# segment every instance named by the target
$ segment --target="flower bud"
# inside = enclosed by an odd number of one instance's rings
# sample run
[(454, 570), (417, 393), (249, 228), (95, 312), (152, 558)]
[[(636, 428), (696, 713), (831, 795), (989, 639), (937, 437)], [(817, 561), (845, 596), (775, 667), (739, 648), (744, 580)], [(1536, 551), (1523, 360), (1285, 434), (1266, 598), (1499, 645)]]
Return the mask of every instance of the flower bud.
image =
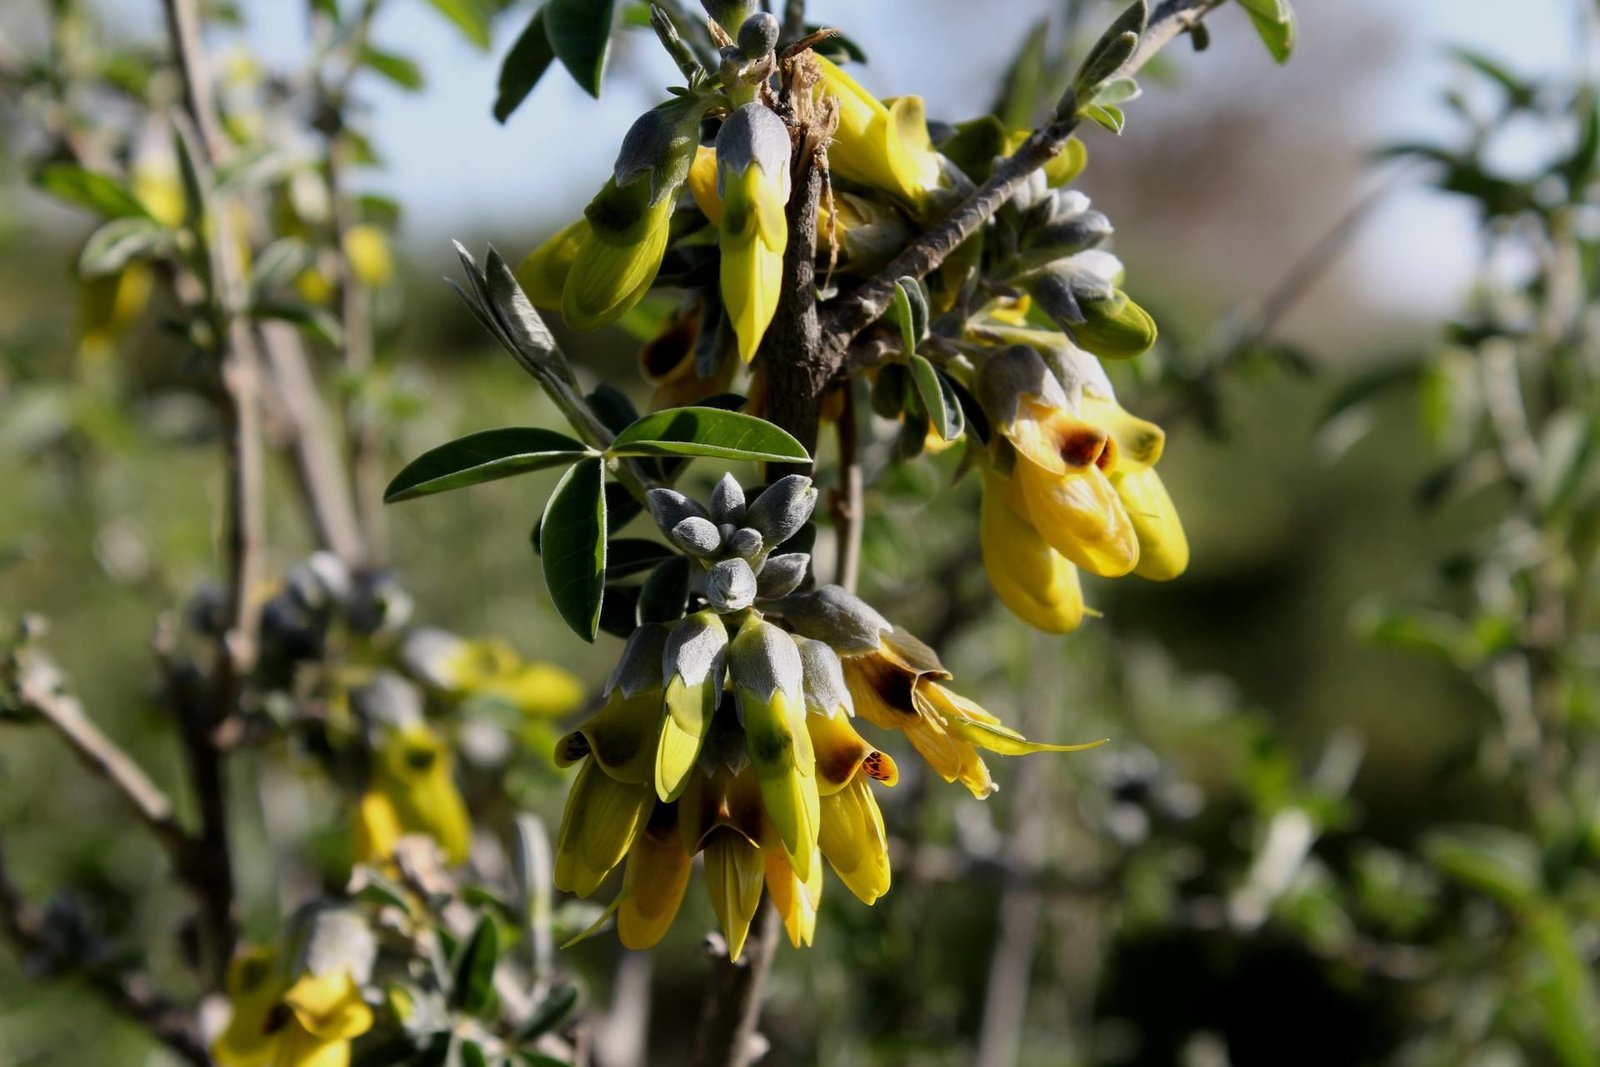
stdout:
[(1126, 359), (1141, 355), (1152, 347), (1157, 337), (1157, 328), (1152, 316), (1120, 290), (1116, 290), (1109, 300), (1082, 300), (1083, 322), (1066, 328), (1079, 346), (1104, 359)]
[(707, 519), (696, 516), (688, 516), (674, 525), (669, 534), (670, 539), (684, 551), (690, 555), (702, 558), (708, 558), (715, 555), (722, 548), (722, 538), (716, 526)]
[(772, 52), (777, 42), (780, 28), (778, 21), (771, 13), (759, 12), (747, 18), (739, 27), (737, 34), (737, 47), (745, 60), (756, 60)]
[(760, 533), (768, 546), (778, 546), (796, 534), (809, 519), (815, 506), (817, 492), (808, 477), (796, 474), (783, 477), (763, 491), (750, 505), (745, 516), (746, 525)]
[(738, 481), (730, 474), (725, 473), (712, 489), (710, 500), (710, 511), (712, 519), (719, 524), (740, 524), (743, 520), (746, 508), (746, 500), (744, 492)]
[(673, 529), (686, 518), (692, 517), (707, 518), (706, 512), (698, 503), (681, 493), (674, 490), (662, 488), (651, 488), (646, 495), (647, 507), (661, 532), (670, 537)]
[(758, 576), (757, 585), (757, 599), (774, 599), (788, 596), (804, 581), (810, 562), (809, 553), (785, 553), (768, 558)]
[(748, 526), (731, 531), (724, 540), (727, 550), (736, 556), (748, 560), (754, 560), (763, 549), (765, 542), (760, 533)]
[(738, 557), (718, 562), (710, 567), (706, 575), (706, 600), (718, 612), (735, 612), (749, 607), (755, 600), (757, 588), (757, 579), (748, 561)]

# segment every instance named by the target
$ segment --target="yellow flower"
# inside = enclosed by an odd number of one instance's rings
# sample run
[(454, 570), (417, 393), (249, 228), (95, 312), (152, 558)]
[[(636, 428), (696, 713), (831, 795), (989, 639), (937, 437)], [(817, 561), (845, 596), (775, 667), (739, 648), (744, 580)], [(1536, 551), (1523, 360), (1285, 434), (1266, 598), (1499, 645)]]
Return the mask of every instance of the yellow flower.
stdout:
[(587, 226), (579, 239), (562, 290), (561, 309), (564, 318), (574, 329), (593, 330), (614, 321), (639, 302), (656, 276), (666, 249), (674, 200), (669, 195), (651, 203), (651, 183), (639, 180), (620, 187), (610, 178), (585, 210)]
[(380, 288), (389, 284), (393, 279), (395, 272), (394, 258), (387, 234), (378, 226), (363, 223), (352, 227), (344, 234), (343, 251), (352, 273), (358, 282), (370, 288)]
[(679, 830), (677, 807), (672, 804), (656, 804), (644, 829), (636, 837), (629, 851), (617, 916), (618, 936), (624, 946), (636, 950), (648, 949), (660, 941), (672, 924), (680, 907), (693, 866), (693, 856), (686, 848)]
[(942, 685), (952, 677), (932, 650), (904, 630), (894, 627), (863, 601), (837, 586), (826, 586), (807, 594), (787, 598), (783, 603), (784, 616), (800, 633), (832, 645), (842, 664), (844, 678), (858, 714), (877, 727), (901, 730), (921, 756), (945, 781), (960, 782), (981, 799), (997, 789), (978, 749), (1011, 756), (1046, 751), (1068, 752), (1094, 747), (1101, 742), (1078, 745), (1060, 745), (1031, 742), (977, 704)]
[(866, 743), (842, 714), (831, 718), (813, 713), (807, 721), (816, 755), (821, 814), (819, 840), (821, 851), (842, 882), (864, 903), (870, 905), (889, 890), (891, 875), (886, 834), (881, 814), (869, 785), (870, 779), (892, 787), (898, 780), (898, 771), (891, 757)]
[(399, 653), (407, 669), (426, 683), (456, 699), (470, 698), (497, 701), (536, 719), (560, 718), (582, 706), (587, 694), (581, 681), (572, 673), (554, 664), (523, 660), (508, 642), (495, 638), (467, 640), (436, 628), (418, 628), (407, 633)]
[(471, 827), (465, 803), (452, 777), (452, 755), (443, 738), (424, 722), (416, 722), (393, 729), (375, 754), (371, 783), (358, 804), (351, 843), (356, 863), (383, 863), (390, 859), (399, 836), (419, 833), (434, 838), (451, 864), (464, 863), (469, 852)]
[(817, 98), (831, 97), (838, 102), (838, 127), (828, 149), (829, 170), (843, 178), (891, 193), (919, 211), (928, 206), (931, 193), (943, 187), (946, 170), (941, 156), (932, 148), (921, 97), (899, 97), (886, 106), (831, 61), (812, 54), (820, 76), (815, 92)]
[(277, 954), (269, 948), (242, 951), (230, 964), (226, 987), (231, 1010), (230, 1022), (212, 1045), (211, 1053), (221, 1067), (348, 1067), (351, 1041), (371, 1029), (374, 1017), (349, 969), (338, 966), (318, 975), (308, 971), (295, 976), (285, 976), (278, 966)]
[(785, 208), (789, 195), (789, 132), (780, 118), (764, 105), (752, 102), (739, 107), (722, 125), (717, 138), (717, 192), (720, 199), (720, 287), (723, 303), (735, 332), (742, 361), (751, 361), (775, 312), (781, 290), (783, 256), (787, 243)]
[(516, 270), (516, 278), (533, 304), (539, 308), (557, 310), (561, 308), (565, 285), (578, 251), (590, 231), (587, 218), (581, 218), (560, 230), (527, 256)]
[(1023, 396), (1018, 403), (1015, 419), (998, 427), (1016, 451), (1013, 476), (1028, 516), (1045, 541), (1074, 564), (1098, 576), (1115, 577), (1129, 573), (1138, 564), (1138, 538), (1121, 502), (1101, 466), (1111, 439), (1106, 431), (1083, 420), (1065, 408), (1052, 405), (1035, 396)]
[(1186, 570), (1189, 560), (1189, 548), (1183, 528), (1167, 490), (1154, 468), (1113, 475), (1113, 482), (1133, 524), (1140, 543), (1140, 562), (1133, 573), (1148, 579), (1162, 581), (1177, 577)]
[(1069, 633), (1081, 624), (1085, 610), (1077, 568), (1041, 536), (1025, 513), (1014, 481), (992, 469), (983, 470), (980, 540), (984, 567), (998, 596), (1012, 612), (1037, 629), (1052, 633)]

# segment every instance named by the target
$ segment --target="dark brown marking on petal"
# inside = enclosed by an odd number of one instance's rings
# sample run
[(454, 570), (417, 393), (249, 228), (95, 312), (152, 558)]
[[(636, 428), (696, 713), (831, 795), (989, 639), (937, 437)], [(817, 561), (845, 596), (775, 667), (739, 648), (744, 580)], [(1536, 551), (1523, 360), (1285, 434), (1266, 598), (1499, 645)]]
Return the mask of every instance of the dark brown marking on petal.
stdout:
[(1068, 429), (1057, 440), (1057, 451), (1063, 461), (1070, 466), (1078, 468), (1085, 468), (1097, 462), (1106, 451), (1108, 446), (1108, 437), (1087, 427)]
[(892, 764), (888, 763), (883, 753), (874, 749), (867, 754), (862, 764), (868, 775), (875, 780), (883, 781), (892, 776)]

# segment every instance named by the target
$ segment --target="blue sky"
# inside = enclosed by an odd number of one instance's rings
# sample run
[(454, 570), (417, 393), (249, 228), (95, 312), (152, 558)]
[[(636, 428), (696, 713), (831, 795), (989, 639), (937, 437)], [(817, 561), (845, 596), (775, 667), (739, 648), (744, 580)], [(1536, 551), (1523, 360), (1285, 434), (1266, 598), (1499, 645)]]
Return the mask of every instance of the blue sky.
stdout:
[[(663, 98), (659, 88), (677, 77), (664, 55), (645, 34), (629, 34), (601, 103), (589, 99), (561, 71), (552, 71), (506, 127), (489, 116), (499, 60), (526, 15), (507, 16), (490, 54), (478, 52), (419, 0), (394, 0), (379, 20), (374, 41), (417, 58), (430, 79), (426, 91), (414, 97), (375, 83), (367, 88), (377, 108), (377, 143), (391, 167), (372, 184), (398, 196), (408, 208), (410, 236), (436, 243), (443, 234), (523, 232), (530, 220), (555, 220), (573, 215), (603, 179), (619, 138), (635, 114)], [(924, 94), (932, 115), (958, 116), (973, 111), (971, 100), (987, 100), (995, 70), (1006, 61), (1027, 24), (1060, 4), (1058, 0), (1010, 0), (995, 7), (958, 0), (812, 0), (813, 20), (844, 24), (874, 59), (861, 80), (884, 92)], [(1480, 47), (1526, 70), (1573, 62), (1577, 0), (1364, 0), (1395, 19), (1403, 31), (1402, 55), (1378, 84), (1366, 86), (1374, 142), (1440, 132), (1445, 120), (1436, 98), (1449, 73), (1439, 53), (1447, 43)], [(1376, 295), (1404, 290), (1408, 301), (1448, 308), (1464, 283), (1471, 256), (1471, 220), (1462, 206), (1420, 193), (1395, 198), (1351, 252)], [(255, 50), (269, 62), (291, 62), (302, 46), (305, 5), (284, 0), (247, 0)], [(932, 70), (923, 58), (959, 44), (961, 64)], [(1218, 15), (1216, 33), (1248, 33), (1235, 11)], [(1309, 17), (1324, 5), (1355, 4), (1363, 0), (1298, 0)], [(995, 26), (987, 13), (1004, 9), (1004, 22)], [(124, 5), (130, 14), (154, 4)]]

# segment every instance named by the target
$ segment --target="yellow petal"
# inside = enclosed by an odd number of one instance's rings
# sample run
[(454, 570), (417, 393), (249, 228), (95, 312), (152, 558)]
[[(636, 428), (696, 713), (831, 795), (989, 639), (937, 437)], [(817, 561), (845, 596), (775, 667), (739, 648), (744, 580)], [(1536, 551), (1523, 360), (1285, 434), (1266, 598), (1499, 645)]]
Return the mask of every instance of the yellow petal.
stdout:
[(637, 182), (621, 191), (610, 180), (586, 212), (590, 227), (579, 245), (564, 286), (561, 304), (563, 317), (574, 329), (591, 330), (612, 322), (639, 302), (658, 272), (667, 243), (674, 198), (664, 196), (656, 205), (648, 205), (649, 182)]
[(665, 689), (666, 716), (662, 723), (656, 755), (654, 781), (658, 797), (664, 801), (676, 800), (686, 788), (713, 718), (720, 695), (720, 686), (709, 677), (704, 683), (692, 686), (675, 676)]
[(343, 242), (343, 250), (352, 272), (360, 283), (370, 288), (382, 288), (394, 279), (395, 265), (387, 234), (380, 227), (370, 224), (359, 224), (346, 231)]
[(1096, 465), (1108, 437), (1086, 423), (1064, 416), (1052, 417), (1046, 425), (1027, 418), (1019, 419), (1009, 436), (1017, 448), (1015, 478), (1033, 526), (1050, 546), (1081, 568), (1099, 576), (1116, 577), (1129, 573), (1138, 562), (1138, 539), (1107, 476)]
[(304, 974), (294, 982), (284, 994), (283, 1002), (293, 1013), (298, 1023), (307, 1032), (322, 1041), (348, 1040), (366, 1032), (373, 1026), (373, 1013), (362, 998), (360, 988), (347, 970), (342, 968), (324, 975)]
[(553, 880), (557, 888), (585, 897), (589, 896), (626, 855), (654, 798), (649, 786), (621, 782), (608, 775), (594, 759), (584, 762), (568, 796), (558, 836)]
[(580, 727), (596, 758), (611, 776), (630, 783), (645, 783), (654, 781), (658, 741), (664, 715), (663, 694), (660, 689), (645, 689), (630, 696), (619, 686), (612, 691), (604, 706)]
[(1084, 603), (1076, 567), (1046, 542), (1029, 520), (1012, 507), (1010, 499), (1016, 489), (1009, 479), (991, 471), (985, 471), (980, 516), (980, 541), (984, 566), (997, 595), (1014, 614), (1038, 629), (1051, 633), (1067, 633), (1079, 627), (1084, 614)]
[(812, 875), (818, 820), (818, 788), (814, 771), (814, 754), (804, 720), (807, 716), (803, 703), (792, 709), (788, 694), (779, 689), (766, 702), (750, 694), (741, 694), (740, 706), (744, 720), (748, 753), (759, 782), (763, 806), (791, 865), (803, 880)]
[(589, 232), (588, 219), (580, 218), (559, 231), (527, 256), (516, 270), (516, 278), (535, 307), (546, 309), (561, 309), (564, 289), (574, 261)]
[(864, 903), (871, 905), (889, 889), (891, 876), (886, 834), (880, 811), (865, 776), (857, 775), (843, 790), (822, 799), (820, 845), (823, 854), (847, 888)]
[(663, 806), (658, 808), (665, 826), (654, 826), (638, 836), (629, 852), (617, 917), (618, 936), (625, 947), (636, 950), (647, 949), (657, 944), (671, 926), (680, 907), (692, 868), (692, 857), (684, 848), (675, 827), (676, 812)]
[(713, 833), (705, 849), (705, 875), (712, 906), (727, 941), (730, 960), (737, 961), (747, 938), (750, 925), (760, 901), (764, 875), (764, 862), (761, 850), (736, 833), (723, 829)]
[(444, 740), (426, 724), (418, 723), (394, 732), (380, 754), (381, 758), (375, 777), (375, 785), (389, 800), (402, 832), (427, 834), (437, 840), (451, 865), (465, 862), (470, 848), (471, 826), (465, 803), (453, 779), (453, 758)]
[(772, 851), (765, 854), (765, 882), (769, 896), (784, 925), (791, 942), (797, 948), (811, 945), (814, 939), (817, 915), (822, 889), (822, 874), (820, 862), (815, 865), (809, 882), (800, 879), (781, 852)]
[(760, 166), (751, 165), (741, 174), (725, 173), (723, 185), (724, 200), (720, 234), (720, 284), (723, 301), (736, 335), (741, 359), (747, 363), (752, 359), (775, 312), (782, 285), (782, 262), (787, 240), (781, 175), (767, 175)]
[(229, 1022), (210, 1047), (213, 1057), (221, 1067), (269, 1067), (274, 1052), (275, 1034), (268, 1032), (268, 1015), (278, 1003), (284, 983), (275, 971), (276, 953), (267, 948), (241, 950), (230, 962), (226, 985), (230, 1009)]
[(380, 864), (392, 858), (395, 845), (403, 832), (393, 806), (385, 794), (375, 789), (370, 789), (362, 794), (356, 808), (351, 842), (352, 856), (354, 864)]
[(1023, 755), (1041, 752), (1067, 752), (1087, 750), (1105, 744), (1104, 739), (1085, 743), (1063, 745), (1030, 741), (1018, 732), (1006, 726), (995, 716), (974, 702), (939, 685), (930, 683), (925, 688), (928, 704), (952, 734), (976, 745), (1003, 755)]
[(1158, 462), (1164, 449), (1165, 433), (1157, 424), (1130, 414), (1113, 399), (1085, 392), (1081, 401), (1085, 420), (1106, 430), (1112, 441), (1110, 462), (1101, 464), (1106, 473), (1113, 478), (1122, 473), (1151, 468)]
[(687, 183), (693, 200), (712, 225), (720, 226), (722, 215), (722, 205), (720, 196), (717, 191), (717, 168), (716, 153), (711, 147), (699, 145), (688, 172)]
[(1141, 557), (1133, 573), (1148, 579), (1166, 581), (1181, 575), (1187, 568), (1190, 552), (1184, 529), (1162, 480), (1154, 469), (1129, 472), (1116, 480), (1116, 488), (1138, 537)]

